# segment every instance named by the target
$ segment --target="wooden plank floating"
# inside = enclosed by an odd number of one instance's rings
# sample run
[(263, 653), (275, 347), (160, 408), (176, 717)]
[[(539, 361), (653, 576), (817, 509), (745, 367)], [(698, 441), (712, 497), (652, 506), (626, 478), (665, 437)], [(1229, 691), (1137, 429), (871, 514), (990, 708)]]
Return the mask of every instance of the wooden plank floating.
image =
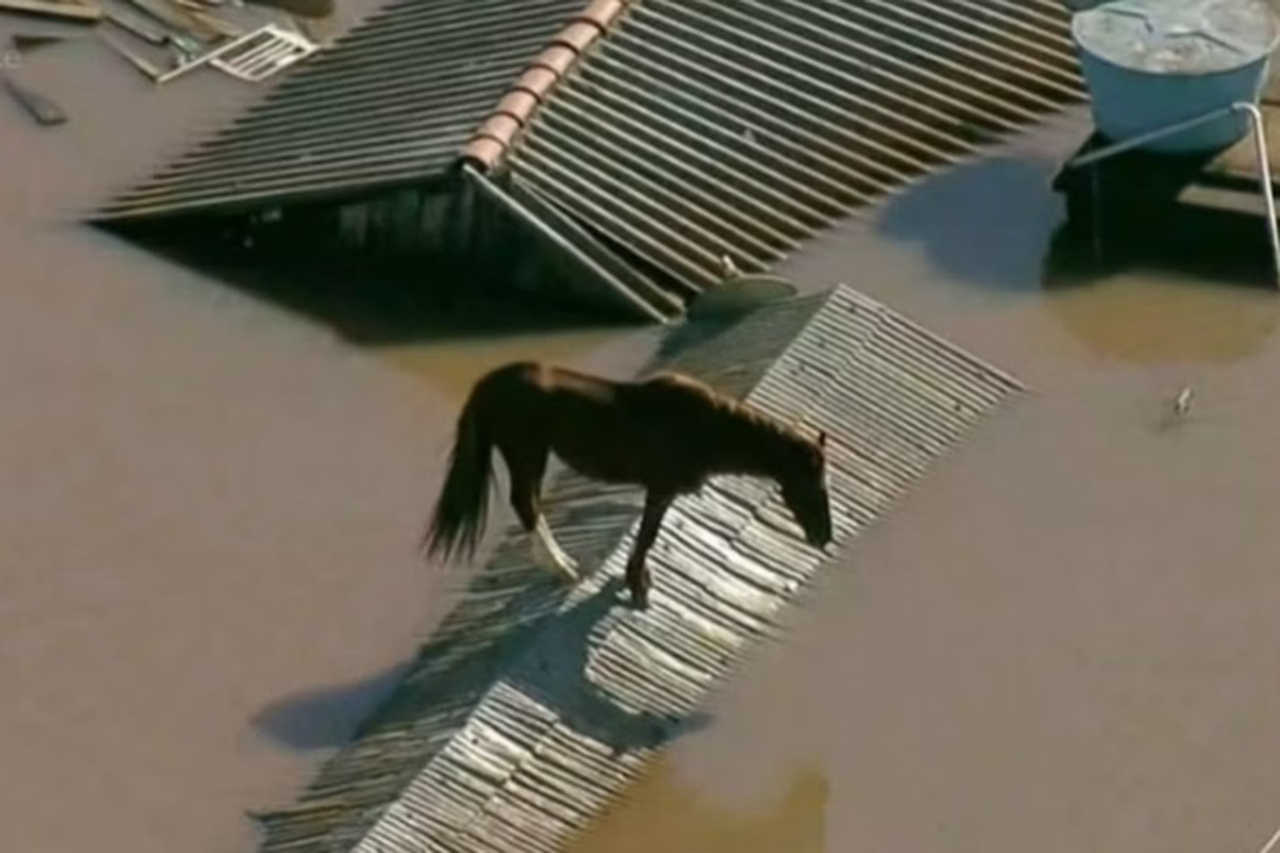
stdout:
[(6, 11), (48, 17), (60, 18), (69, 22), (84, 23), (96, 23), (102, 19), (104, 13), (101, 7), (95, 4), (75, 2), (63, 2), (59, 0), (0, 0), (0, 11)]
[[(552, 852), (588, 824), (608, 801), (627, 787), (666, 743), (700, 721), (698, 709), (754, 644), (778, 634), (781, 617), (828, 559), (805, 545), (774, 489), (743, 477), (718, 478), (702, 494), (678, 500), (649, 559), (654, 576), (650, 611), (633, 612), (617, 593), (640, 508), (635, 491), (595, 485), (569, 473), (554, 481), (548, 499), (550, 522), (570, 552), (593, 573), (569, 592), (529, 563), (515, 530), (382, 709), (364, 724), (356, 741), (329, 761), (297, 807), (262, 816), (262, 853)], [(789, 300), (763, 308), (714, 336), (652, 366), (685, 371), (710, 381), (726, 376), (749, 401), (827, 430), (832, 437), (831, 490), (837, 545), (850, 542), (984, 417), (1025, 390), (1014, 380), (844, 285), (820, 296)]]

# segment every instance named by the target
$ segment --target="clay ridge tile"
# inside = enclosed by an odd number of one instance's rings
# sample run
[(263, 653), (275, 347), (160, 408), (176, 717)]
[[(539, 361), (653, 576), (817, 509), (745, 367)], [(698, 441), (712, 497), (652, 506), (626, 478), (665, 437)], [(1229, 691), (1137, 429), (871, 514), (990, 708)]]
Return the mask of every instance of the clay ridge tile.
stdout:
[(528, 123), (533, 113), (554, 87), (568, 72), (576, 62), (626, 9), (630, 0), (593, 0), (579, 14), (575, 16), (549, 41), (547, 46), (533, 59), (473, 134), (471, 139), (459, 154), (461, 160), (487, 172), (501, 160), (518, 134)]

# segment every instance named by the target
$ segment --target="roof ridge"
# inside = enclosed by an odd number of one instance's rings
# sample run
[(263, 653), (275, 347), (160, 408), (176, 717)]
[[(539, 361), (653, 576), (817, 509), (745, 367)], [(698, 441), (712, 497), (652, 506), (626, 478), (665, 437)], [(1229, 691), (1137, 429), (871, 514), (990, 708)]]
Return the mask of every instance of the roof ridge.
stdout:
[(636, 0), (591, 0), (583, 10), (569, 20), (566, 24), (531, 61), (478, 127), (459, 154), (459, 160), (485, 173), (499, 163), (521, 130), (526, 126), (539, 106), (585, 53)]

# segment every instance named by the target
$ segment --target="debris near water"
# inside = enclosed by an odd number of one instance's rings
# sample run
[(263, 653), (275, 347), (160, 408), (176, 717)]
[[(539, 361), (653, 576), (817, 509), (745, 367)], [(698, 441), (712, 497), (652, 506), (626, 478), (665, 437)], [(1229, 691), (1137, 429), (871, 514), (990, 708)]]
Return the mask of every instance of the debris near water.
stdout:
[(65, 123), (67, 119), (65, 112), (53, 101), (28, 87), (14, 81), (9, 72), (2, 72), (0, 76), (0, 81), (13, 100), (17, 103), (42, 126), (52, 126)]
[(14, 50), (19, 54), (25, 54), (37, 49), (60, 43), (66, 40), (65, 36), (35, 33), (19, 33), (11, 34), (10, 40)]
[[(261, 82), (319, 50), (321, 45), (299, 21), (277, 9), (247, 7), (242, 0), (0, 0), (0, 11), (52, 17), (96, 26), (96, 34), (108, 49), (122, 57), (153, 83), (163, 83), (206, 65), (245, 82)], [(11, 80), (4, 83), (11, 96), (43, 125), (65, 123), (66, 115), (50, 100)], [(63, 37), (24, 33), (11, 36), (17, 54), (67, 40)], [(322, 17), (320, 7), (312, 5), (302, 12), (307, 18)]]
[(0, 0), (0, 11), (56, 19), (71, 23), (96, 24), (102, 17), (103, 13), (101, 7), (95, 4), (76, 2), (72, 0)]
[(1158, 428), (1163, 430), (1184, 422), (1190, 415), (1194, 399), (1194, 390), (1189, 386), (1183, 386), (1172, 398), (1167, 401), (1164, 416)]
[(1180, 418), (1189, 414), (1193, 397), (1193, 390), (1188, 386), (1182, 388), (1174, 399), (1172, 408), (1174, 415)]

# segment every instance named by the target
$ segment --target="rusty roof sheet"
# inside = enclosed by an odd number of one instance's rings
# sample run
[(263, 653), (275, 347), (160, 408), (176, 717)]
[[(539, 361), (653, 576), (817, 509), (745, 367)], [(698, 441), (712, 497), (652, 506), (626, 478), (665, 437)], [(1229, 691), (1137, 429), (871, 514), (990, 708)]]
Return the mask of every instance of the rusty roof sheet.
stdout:
[(542, 194), (665, 274), (668, 286), (685, 299), (720, 281), (724, 254), (745, 272), (765, 271), (814, 233), (937, 168), (947, 166), (1086, 97), (1069, 34), (1069, 16), (1059, 0), (636, 0), (574, 68), (505, 152), (490, 148), (479, 166), (507, 167)]
[(609, 9), (579, 0), (394, 0), (289, 75), (243, 115), (138, 186), (117, 195), (91, 217), (95, 221), (144, 218), (194, 211), (235, 211), (302, 200), (363, 194), (378, 188), (426, 182), (441, 178), (476, 134), (488, 116), (487, 134), (501, 132), (499, 125), (524, 109), (510, 93), (513, 81), (541, 75), (543, 88), (553, 84), (565, 57), (603, 24), (589, 24), (599, 17), (607, 25)]
[[(353, 743), (330, 760), (296, 805), (260, 816), (264, 853), (403, 853), (427, 851), (552, 852), (640, 773), (662, 744), (699, 720), (700, 705), (754, 644), (779, 632), (781, 616), (830, 559), (806, 546), (772, 488), (757, 480), (725, 476), (675, 504), (649, 559), (655, 582), (649, 610), (635, 613), (615, 597), (639, 512), (641, 496), (633, 489), (599, 485), (568, 473), (554, 480), (547, 511), (562, 545), (593, 574), (568, 593), (532, 563), (514, 530), (419, 657), (387, 704), (364, 724)], [(838, 545), (847, 545), (871, 525), (922, 475), (981, 421), (1024, 391), (1019, 382), (856, 291), (842, 286), (822, 295), (777, 303), (653, 366), (683, 370), (743, 394), (746, 400), (788, 418), (829, 431), (833, 517)]]

